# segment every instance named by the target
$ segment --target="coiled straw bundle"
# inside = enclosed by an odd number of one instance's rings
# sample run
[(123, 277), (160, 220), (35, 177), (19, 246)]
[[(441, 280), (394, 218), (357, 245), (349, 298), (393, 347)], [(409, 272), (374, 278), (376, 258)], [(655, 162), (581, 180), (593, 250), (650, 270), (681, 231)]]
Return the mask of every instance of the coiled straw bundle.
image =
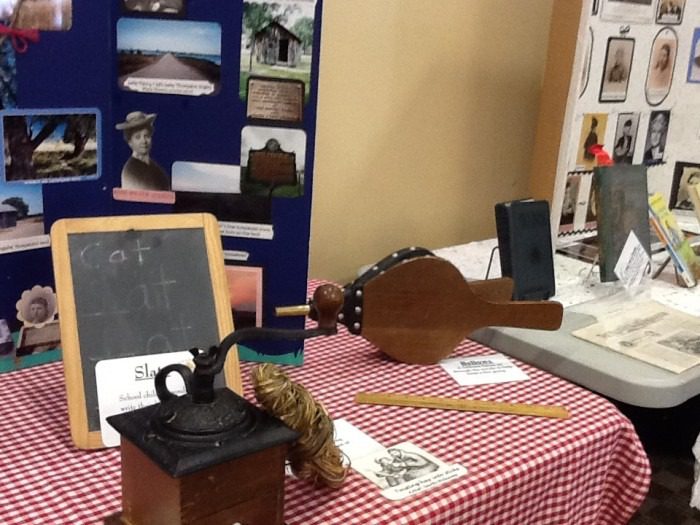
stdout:
[(310, 393), (301, 385), (294, 382), (278, 367), (268, 362), (252, 368), (251, 375), (257, 400), (267, 412), (282, 420), (286, 425), (300, 433), (300, 438), (290, 449), (288, 456), (292, 471), (297, 477), (310, 481), (315, 485), (324, 485), (337, 489), (343, 482), (348, 472), (342, 463), (342, 453), (335, 444), (333, 438), (333, 423), (324, 407), (313, 399)]

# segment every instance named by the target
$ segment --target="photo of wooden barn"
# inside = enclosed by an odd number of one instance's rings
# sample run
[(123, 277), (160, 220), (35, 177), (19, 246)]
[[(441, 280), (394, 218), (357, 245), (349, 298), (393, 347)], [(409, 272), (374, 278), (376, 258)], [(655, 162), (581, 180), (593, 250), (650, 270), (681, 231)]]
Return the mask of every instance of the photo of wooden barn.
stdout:
[(303, 48), (301, 39), (277, 22), (272, 22), (266, 26), (255, 34), (254, 42), (256, 62), (272, 65), (291, 67), (296, 67), (300, 64)]

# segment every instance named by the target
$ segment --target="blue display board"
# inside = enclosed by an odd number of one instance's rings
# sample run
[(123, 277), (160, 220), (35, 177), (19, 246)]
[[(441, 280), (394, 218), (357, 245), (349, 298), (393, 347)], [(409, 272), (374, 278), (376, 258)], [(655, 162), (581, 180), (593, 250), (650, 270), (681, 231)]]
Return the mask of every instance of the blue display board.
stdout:
[[(3, 83), (0, 122), (5, 144), (0, 191), (0, 316), (15, 335), (24, 327), (36, 327), (20, 307), (31, 300), (31, 290), (55, 286), (47, 235), (53, 223), (59, 218), (188, 212), (211, 212), (219, 219), (223, 246), (233, 281), (230, 285), (235, 323), (297, 328), (304, 326), (302, 318), (276, 318), (275, 306), (305, 303), (313, 173), (320, 38), (321, 1), (301, 0), (270, 3), (211, 0), (100, 0), (48, 0), (20, 3), (19, 9), (38, 9), (39, 3), (53, 7), (53, 16), (37, 23), (38, 12), (0, 13), (17, 33), (17, 39), (5, 38), (0, 45), (0, 67), (11, 71), (17, 84)], [(301, 364), (303, 343), (285, 342), (263, 347), (252, 344), (241, 349), (241, 358)], [(0, 371), (11, 361), (22, 367), (21, 359), (10, 353), (0, 356)], [(238, 280), (253, 274), (256, 279)], [(33, 42), (36, 28), (40, 38)]]

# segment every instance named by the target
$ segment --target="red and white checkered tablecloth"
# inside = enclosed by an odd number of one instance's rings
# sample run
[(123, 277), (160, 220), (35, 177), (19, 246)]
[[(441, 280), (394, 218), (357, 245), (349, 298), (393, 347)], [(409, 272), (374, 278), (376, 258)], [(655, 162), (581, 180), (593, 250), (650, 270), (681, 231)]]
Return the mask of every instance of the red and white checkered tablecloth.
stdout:
[[(503, 384), (460, 387), (438, 366), (411, 365), (394, 362), (364, 340), (342, 331), (341, 335), (307, 341), (304, 366), (285, 368), (293, 379), (304, 384), (335, 418), (344, 418), (385, 446), (408, 440), (446, 462), (466, 466), (468, 475), (401, 501), (384, 500), (376, 486), (353, 471), (339, 490), (315, 489), (304, 482), (288, 478), (285, 493), (285, 519), (288, 525), (473, 524), (625, 524), (644, 499), (650, 479), (649, 462), (631, 423), (609, 402), (579, 387), (518, 361), (531, 379)], [(57, 363), (0, 375), (0, 525), (94, 524), (121, 509), (119, 450), (82, 451), (71, 446), (62, 365)], [(416, 408), (357, 405), (352, 401), (358, 390), (483, 399), (507, 402), (565, 405), (573, 416), (566, 420), (488, 413), (473, 413)], [(461, 356), (490, 354), (494, 350), (467, 340), (453, 354)], [(247, 398), (253, 399), (246, 362), (242, 367)]]

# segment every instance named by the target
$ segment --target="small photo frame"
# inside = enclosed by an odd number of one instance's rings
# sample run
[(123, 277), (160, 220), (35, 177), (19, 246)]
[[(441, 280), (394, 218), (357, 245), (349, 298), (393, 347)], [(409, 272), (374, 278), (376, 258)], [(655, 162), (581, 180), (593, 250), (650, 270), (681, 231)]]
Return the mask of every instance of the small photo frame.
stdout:
[(54, 183), (99, 178), (101, 170), (101, 114), (97, 108), (68, 108), (59, 110), (5, 110), (0, 113), (3, 137), (5, 146), (3, 163), (1, 168), (5, 182), (40, 183)]
[(634, 39), (626, 38), (611, 37), (608, 40), (599, 97), (599, 102), (621, 102), (626, 100), (634, 51), (635, 43)]
[(632, 164), (634, 155), (640, 117), (639, 113), (620, 113), (617, 118), (616, 130), (612, 150), (613, 161), (618, 164)]
[(643, 163), (647, 165), (654, 165), (663, 162), (663, 160), (670, 121), (670, 110), (659, 110), (651, 113), (647, 130), (643, 158)]
[(656, 23), (666, 25), (679, 25), (682, 21), (685, 8), (685, 0), (659, 0), (656, 15)]
[(656, 106), (662, 103), (666, 98), (671, 88), (672, 81), (675, 64), (678, 45), (678, 39), (675, 31), (671, 28), (663, 28), (657, 34), (652, 45), (649, 61), (645, 86), (645, 93), (647, 101), (651, 106)]
[(700, 83), (700, 27), (694, 29), (691, 46), (690, 45), (691, 53), (689, 60), (687, 78), (687, 82), (692, 83)]
[(690, 197), (688, 189), (689, 185), (700, 183), (700, 163), (680, 162), (675, 162), (674, 173), (669, 202), (669, 208), (672, 210), (694, 211), (694, 206)]
[(181, 17), (185, 16), (186, 0), (122, 0), (122, 7), (125, 12), (141, 15), (172, 16)]

